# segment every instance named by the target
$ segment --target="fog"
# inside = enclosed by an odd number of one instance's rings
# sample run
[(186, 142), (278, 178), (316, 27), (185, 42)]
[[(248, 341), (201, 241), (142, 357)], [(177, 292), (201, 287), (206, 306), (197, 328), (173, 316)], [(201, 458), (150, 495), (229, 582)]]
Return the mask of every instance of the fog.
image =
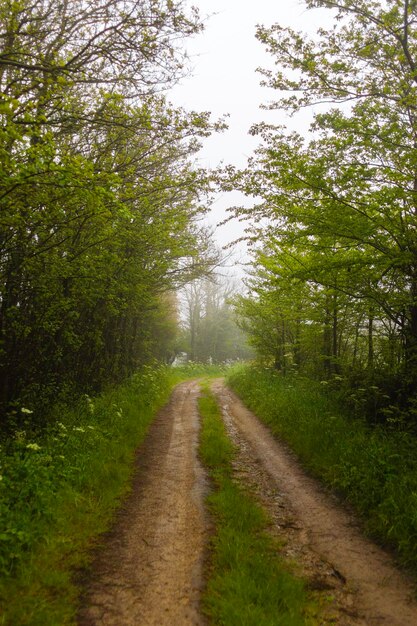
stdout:
[[(244, 167), (248, 157), (259, 143), (259, 139), (248, 134), (251, 125), (262, 120), (278, 124), (290, 125), (301, 132), (306, 132), (312, 114), (308, 112), (291, 120), (284, 111), (266, 111), (259, 108), (261, 104), (276, 99), (276, 93), (260, 85), (261, 76), (255, 70), (259, 67), (273, 67), (273, 60), (255, 36), (257, 24), (270, 25), (274, 23), (290, 26), (295, 29), (313, 33), (319, 27), (331, 21), (331, 12), (321, 10), (307, 11), (304, 3), (293, 0), (273, 2), (269, 0), (259, 0), (252, 2), (237, 0), (198, 0), (192, 3), (198, 7), (206, 25), (204, 33), (187, 42), (186, 48), (192, 63), (192, 75), (183, 80), (168, 96), (174, 103), (187, 109), (211, 111), (214, 119), (227, 114), (228, 130), (205, 140), (204, 145), (198, 156), (199, 165), (205, 167), (215, 167), (221, 163)], [(226, 217), (227, 206), (244, 204), (249, 207), (253, 201), (236, 192), (217, 195), (208, 221), (214, 227)], [(216, 242), (222, 247), (243, 234), (244, 226), (234, 220), (224, 226), (216, 228)], [(236, 247), (235, 259), (247, 262), (246, 249), (242, 243)]]

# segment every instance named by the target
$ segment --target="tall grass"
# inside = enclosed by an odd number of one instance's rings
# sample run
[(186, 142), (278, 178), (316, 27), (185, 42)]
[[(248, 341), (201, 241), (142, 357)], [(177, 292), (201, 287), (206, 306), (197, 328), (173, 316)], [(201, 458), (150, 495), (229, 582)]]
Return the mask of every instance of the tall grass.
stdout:
[(76, 407), (56, 409), (60, 413), (44, 434), (36, 439), (23, 430), (14, 433), (14, 438), (3, 445), (0, 466), (0, 624), (11, 626), (65, 626), (75, 623), (79, 590), (75, 581), (90, 562), (92, 547), (102, 532), (108, 529), (115, 509), (128, 491), (135, 451), (142, 441), (157, 410), (167, 399), (174, 382), (185, 375), (165, 368), (144, 368), (127, 383), (96, 398), (83, 397)]
[(305, 623), (304, 614), (306, 599), (302, 582), (289, 573), (279, 556), (279, 545), (265, 532), (269, 521), (263, 510), (233, 479), (232, 461), (236, 452), (226, 434), (217, 403), (206, 387), (198, 404), (203, 418), (200, 451), (203, 460), (209, 471), (216, 487), (207, 500), (214, 518), (216, 528), (212, 543), (212, 560), (206, 592), (204, 598), (204, 607), (213, 624), (232, 626), (298, 626)]
[(404, 432), (397, 432), (380, 427), (372, 428), (366, 425), (364, 421), (344, 415), (336, 400), (326, 393), (319, 383), (299, 378), (284, 378), (271, 370), (240, 367), (230, 371), (227, 381), (250, 408), (271, 428), (272, 432), (287, 441), (308, 469), (349, 501), (361, 515), (366, 529), (370, 534), (397, 551), (403, 563), (417, 574), (417, 443), (413, 436)]

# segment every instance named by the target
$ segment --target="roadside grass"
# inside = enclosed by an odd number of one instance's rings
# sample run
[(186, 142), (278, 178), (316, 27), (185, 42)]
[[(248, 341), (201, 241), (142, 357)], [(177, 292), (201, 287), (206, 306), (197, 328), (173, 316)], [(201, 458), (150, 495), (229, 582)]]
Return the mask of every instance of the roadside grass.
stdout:
[(417, 576), (417, 449), (415, 437), (405, 432), (400, 432), (381, 427), (370, 428), (364, 421), (344, 415), (336, 400), (327, 394), (319, 383), (297, 377), (284, 378), (270, 369), (262, 369), (254, 367), (238, 367), (228, 371), (227, 382), (250, 408), (271, 428), (272, 432), (287, 442), (310, 471), (325, 482), (352, 504), (361, 516), (366, 531), (385, 545), (395, 549), (404, 564)]
[(0, 461), (0, 624), (10, 626), (65, 626), (75, 624), (80, 590), (78, 584), (91, 560), (92, 548), (99, 543), (101, 534), (109, 529), (115, 510), (128, 492), (136, 449), (140, 445), (157, 410), (165, 403), (174, 384), (187, 375), (164, 367), (145, 367), (127, 383), (96, 398), (83, 397), (75, 407), (62, 407), (57, 420), (38, 438), (22, 430), (14, 433), (14, 438), (2, 445)]
[(203, 462), (208, 469), (214, 485), (214, 491), (208, 496), (207, 501), (215, 523), (215, 533), (212, 539), (209, 578), (203, 600), (203, 608), (214, 624), (233, 626), (298, 626), (306, 623), (304, 615), (307, 604), (307, 598), (302, 581), (294, 576), (285, 565), (279, 555), (280, 547), (277, 540), (267, 533), (269, 520), (265, 512), (233, 479), (232, 461), (236, 450), (226, 434), (220, 412), (214, 397), (205, 384), (199, 402), (199, 408), (202, 419), (199, 451)]

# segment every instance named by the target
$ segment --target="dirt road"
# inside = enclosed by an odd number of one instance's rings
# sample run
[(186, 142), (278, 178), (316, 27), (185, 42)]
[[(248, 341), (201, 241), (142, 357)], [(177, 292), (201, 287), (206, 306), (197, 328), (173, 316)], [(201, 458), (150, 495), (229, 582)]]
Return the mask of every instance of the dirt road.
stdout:
[(131, 495), (120, 513), (118, 520), (94, 567), (91, 581), (79, 619), (80, 626), (188, 626), (206, 624), (199, 612), (199, 599), (202, 582), (202, 566), (205, 552), (207, 529), (203, 506), (205, 487), (204, 474), (197, 457), (199, 424), (196, 400), (200, 386), (195, 382), (186, 382), (175, 389), (169, 403), (157, 418), (138, 456), (138, 467)]
[(269, 431), (240, 401), (221, 381), (215, 381), (213, 388), (223, 412), (224, 418), (230, 434), (240, 447), (241, 453), (237, 469), (242, 479), (251, 483), (266, 507), (270, 510), (281, 535), (286, 536), (288, 554), (299, 562), (313, 589), (322, 589), (335, 598), (329, 607), (335, 623), (343, 625), (417, 626), (417, 604), (413, 599), (416, 590), (408, 579), (399, 572), (389, 555), (370, 541), (364, 538), (353, 516), (339, 506), (314, 480), (307, 476), (289, 450), (273, 438)]
[[(97, 558), (79, 617), (79, 626), (198, 626), (206, 624), (199, 605), (209, 530), (203, 503), (207, 488), (204, 472), (197, 457), (199, 424), (197, 406), (199, 384), (189, 380), (175, 389), (169, 403), (156, 419), (138, 455), (138, 465), (131, 494)], [(284, 553), (295, 562), (323, 607), (316, 625), (335, 624), (342, 626), (415, 626), (417, 622), (417, 605), (412, 598), (415, 591), (410, 581), (397, 570), (390, 556), (363, 537), (353, 517), (344, 510), (313, 480), (304, 473), (291, 453), (272, 437), (270, 433), (225, 385), (220, 379), (213, 384), (230, 435), (240, 449), (235, 466), (236, 479), (247, 484), (269, 511), (272, 519), (271, 532), (285, 538)]]

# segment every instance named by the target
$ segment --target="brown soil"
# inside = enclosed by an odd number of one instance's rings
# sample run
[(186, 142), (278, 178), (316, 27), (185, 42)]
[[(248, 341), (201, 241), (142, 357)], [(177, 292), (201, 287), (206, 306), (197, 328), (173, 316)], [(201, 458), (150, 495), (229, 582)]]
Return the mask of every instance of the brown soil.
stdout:
[[(137, 468), (130, 496), (119, 514), (113, 530), (106, 536), (92, 571), (78, 622), (80, 626), (202, 626), (206, 623), (199, 606), (209, 530), (203, 507), (204, 496), (207, 490), (204, 473), (197, 457), (199, 424), (197, 406), (199, 382), (189, 381), (176, 387), (169, 403), (159, 414), (138, 454)], [(221, 381), (216, 380), (212, 389), (218, 397), (228, 431), (239, 450), (234, 467), (236, 478), (250, 489), (268, 510), (271, 518), (270, 531), (284, 541), (283, 553), (294, 565), (296, 572), (304, 576), (310, 589), (317, 599), (318, 611), (309, 623), (346, 626), (417, 626), (417, 605), (413, 598), (415, 590), (410, 581), (397, 570), (390, 555), (363, 537), (353, 515), (344, 509), (312, 479), (306, 475), (290, 451), (276, 439)]]
[(322, 618), (318, 619), (317, 624), (334, 623), (345, 626), (367, 625), (390, 626), (415, 626), (417, 622), (417, 606), (414, 585), (396, 567), (391, 556), (363, 536), (353, 515), (344, 509), (311, 478), (307, 476), (287, 447), (275, 439), (268, 430), (251, 412), (246, 409), (239, 399), (218, 380), (213, 385), (213, 390), (218, 398), (229, 433), (240, 449), (235, 469), (242, 481), (250, 486), (270, 512), (273, 523), (273, 531), (285, 539), (285, 551), (288, 557), (294, 559), (309, 582), (309, 587), (317, 593), (325, 607)]
[(199, 425), (196, 401), (199, 384), (192, 381), (179, 385), (173, 392), (170, 403), (161, 412), (151, 428), (145, 443), (138, 455), (138, 467), (131, 494), (97, 559), (79, 617), (79, 626), (182, 626), (206, 624), (199, 611), (199, 599), (202, 581), (202, 565), (205, 552), (207, 529), (203, 508), (205, 485), (204, 474), (196, 455)]

